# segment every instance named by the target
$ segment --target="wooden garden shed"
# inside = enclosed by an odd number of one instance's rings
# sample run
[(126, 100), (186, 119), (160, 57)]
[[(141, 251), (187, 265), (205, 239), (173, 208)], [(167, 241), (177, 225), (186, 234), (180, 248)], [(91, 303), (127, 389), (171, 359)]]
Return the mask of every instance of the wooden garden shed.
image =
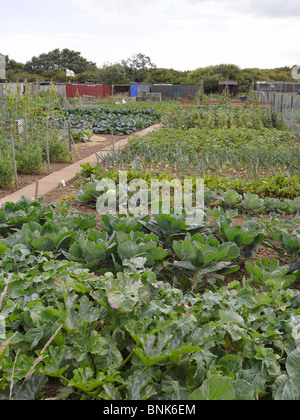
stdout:
[(221, 94), (225, 91), (224, 90), (228, 92), (232, 97), (237, 96), (239, 91), (238, 81), (236, 80), (221, 80), (220, 82), (219, 80), (218, 93)]

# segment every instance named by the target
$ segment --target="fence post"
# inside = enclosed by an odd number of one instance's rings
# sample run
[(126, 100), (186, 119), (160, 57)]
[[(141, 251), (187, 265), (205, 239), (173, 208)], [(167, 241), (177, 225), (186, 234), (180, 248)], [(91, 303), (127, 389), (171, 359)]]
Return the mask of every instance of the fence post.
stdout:
[(18, 182), (17, 169), (15, 156), (14, 141), (13, 135), (11, 132), (11, 147), (12, 153), (13, 165), (15, 178), (16, 184), (16, 185), (17, 190), (19, 186)]
[(46, 128), (45, 139), (46, 149), (47, 161), (47, 165), (48, 173), (50, 173), (50, 156), (49, 152), (48, 135), (48, 122), (46, 119)]
[(27, 127), (27, 115), (25, 112), (24, 121), (24, 133), (25, 143), (27, 147), (28, 142)]
[(72, 141), (71, 134), (70, 123), (68, 120), (67, 124), (68, 128), (68, 132), (69, 148), (70, 153), (72, 150)]
[(291, 95), (291, 112), (290, 110), (291, 124), (290, 122), (291, 126), (291, 129), (294, 130), (293, 115), (294, 101), (294, 97), (295, 96)]
[(277, 93), (273, 92), (272, 97), (272, 106), (273, 110), (276, 110), (276, 94)]
[(38, 197), (38, 193), (39, 183), (37, 180), (35, 187), (35, 199), (36, 201)]

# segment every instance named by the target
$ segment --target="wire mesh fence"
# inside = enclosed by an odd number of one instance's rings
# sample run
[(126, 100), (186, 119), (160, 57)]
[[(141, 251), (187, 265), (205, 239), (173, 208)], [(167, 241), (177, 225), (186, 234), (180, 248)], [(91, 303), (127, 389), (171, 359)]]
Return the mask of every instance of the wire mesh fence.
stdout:
[(71, 145), (71, 135), (68, 121), (64, 118), (57, 119), (55, 116), (55, 110), (60, 103), (60, 99), (50, 93), (47, 97), (31, 97), (29, 94), (21, 96), (17, 94), (11, 94), (7, 96), (6, 100), (0, 100), (0, 189), (18, 187), (18, 174), (30, 174), (49, 173), (51, 169), (50, 163), (72, 162)]
[(289, 128), (296, 132), (300, 132), (300, 95), (286, 94), (275, 92), (260, 91), (262, 92), (258, 92), (260, 102), (261, 101), (272, 102), (272, 107), (274, 111), (280, 112), (283, 116), (285, 122)]

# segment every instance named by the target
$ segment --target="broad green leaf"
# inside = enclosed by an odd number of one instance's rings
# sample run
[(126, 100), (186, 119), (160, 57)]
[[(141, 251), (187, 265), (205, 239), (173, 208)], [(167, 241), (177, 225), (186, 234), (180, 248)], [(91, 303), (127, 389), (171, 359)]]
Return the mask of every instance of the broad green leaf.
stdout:
[(275, 392), (273, 392), (273, 399), (278, 401), (279, 400), (300, 400), (300, 375), (295, 375), (297, 376), (290, 377), (287, 375), (281, 375), (281, 376), (277, 378), (275, 385)]
[(7, 245), (4, 245), (6, 244), (0, 242), (0, 255), (1, 259), (3, 257), (6, 250), (7, 249), (8, 249)]
[(78, 325), (81, 325), (85, 323), (90, 323), (99, 319), (100, 315), (100, 309), (94, 306), (94, 302), (90, 301), (88, 297), (87, 296), (83, 296), (80, 300), (80, 304), (79, 309), (77, 315), (77, 319)]
[(245, 400), (249, 401), (250, 400), (254, 400), (254, 390), (252, 385), (248, 382), (244, 380), (240, 379), (239, 379), (233, 382), (233, 384), (236, 397), (236, 400)]
[(152, 378), (150, 374), (146, 372), (142, 372), (137, 370), (127, 379), (127, 400), (147, 400), (156, 394), (156, 390), (152, 384)]
[(118, 253), (121, 259), (122, 260), (126, 259), (128, 260), (141, 254), (141, 252), (139, 246), (135, 243), (131, 241), (127, 241), (129, 242), (124, 242), (118, 246)]
[(82, 257), (83, 253), (81, 248), (78, 244), (74, 244), (70, 247), (69, 252), (69, 253), (71, 260), (76, 261), (80, 261)]
[(105, 374), (99, 371), (95, 379), (94, 371), (89, 367), (79, 368), (74, 370), (73, 374), (73, 378), (69, 381), (68, 385), (74, 388), (76, 388), (84, 392), (89, 393), (95, 389), (103, 385), (105, 381)]
[(33, 239), (31, 242), (32, 247), (40, 251), (53, 251), (56, 247), (55, 243), (51, 238), (47, 237), (42, 237), (41, 235), (41, 237)]
[(228, 309), (229, 310), (219, 310), (219, 313), (220, 321), (224, 323), (233, 323), (244, 324), (244, 320), (239, 314), (232, 310)]
[(132, 286), (128, 286), (123, 288), (115, 287), (110, 290), (107, 297), (109, 303), (112, 308), (118, 310), (122, 312), (130, 312), (135, 306), (139, 299), (138, 291)]
[(201, 387), (197, 389), (190, 395), (189, 400), (235, 400), (236, 398), (233, 383), (229, 379), (222, 377), (214, 377), (205, 380), (201, 386)]
[(38, 344), (41, 339), (43, 335), (43, 331), (39, 328), (35, 328), (28, 330), (25, 335), (25, 339), (30, 345), (30, 349), (32, 349)]
[(66, 360), (70, 354), (70, 349), (66, 346), (50, 346), (48, 351), (50, 355), (43, 360), (43, 367), (39, 370), (46, 375), (52, 377), (59, 377), (68, 369), (69, 365), (66, 364)]
[(223, 375), (231, 379), (235, 379), (241, 375), (242, 371), (242, 358), (239, 356), (231, 354), (230, 354), (223, 357), (218, 361), (217, 365), (218, 371), (221, 367)]
[(33, 374), (33, 376), (26, 381), (17, 384), (13, 387), (13, 391), (11, 396), (12, 400), (16, 400), (31, 401), (37, 400), (41, 392), (47, 383), (48, 379), (46, 375), (38, 374)]
[(60, 317), (60, 313), (54, 308), (50, 307), (47, 307), (40, 312), (40, 316), (43, 321), (48, 322), (54, 322), (58, 318)]
[(113, 369), (118, 369), (121, 364), (122, 364), (123, 360), (122, 354), (115, 344), (113, 344), (110, 337), (99, 337), (98, 340), (97, 345), (94, 350), (96, 355), (94, 360), (98, 370)]
[(300, 378), (300, 348), (297, 348), (291, 352), (288, 356), (286, 362), (286, 368), (289, 375), (290, 376), (292, 377), (293, 376), (299, 375)]
[(192, 243), (187, 239), (181, 244), (179, 241), (173, 241), (173, 248), (175, 252), (180, 258), (181, 260), (188, 261), (194, 263), (196, 262), (196, 251), (194, 248)]

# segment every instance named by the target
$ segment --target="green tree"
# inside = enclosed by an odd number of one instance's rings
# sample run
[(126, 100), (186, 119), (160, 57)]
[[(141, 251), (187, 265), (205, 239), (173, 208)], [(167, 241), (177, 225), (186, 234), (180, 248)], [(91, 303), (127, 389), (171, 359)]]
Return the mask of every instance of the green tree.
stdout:
[(89, 70), (84, 72), (77, 75), (76, 76), (76, 80), (80, 82), (88, 81), (94, 83), (103, 83), (101, 78), (102, 76), (101, 69), (97, 69), (95, 70)]
[(143, 82), (151, 72), (153, 70), (156, 68), (156, 65), (152, 63), (150, 57), (146, 56), (140, 53), (134, 55), (126, 60), (121, 60), (121, 65), (123, 66), (130, 81), (135, 82)]
[(7, 71), (10, 70), (14, 72), (21, 72), (25, 70), (25, 65), (22, 63), (16, 61), (12, 59), (10, 59), (8, 55), (5, 55), (6, 69)]
[(240, 68), (237, 66), (233, 64), (221, 64), (214, 66), (213, 70), (215, 74), (220, 75), (221, 78), (225, 79), (234, 80), (238, 80), (239, 78), (240, 72)]
[(74, 50), (64, 49), (61, 51), (58, 49), (49, 52), (41, 54), (37, 57), (33, 56), (31, 60), (26, 63), (26, 69), (28, 72), (40, 74), (48, 70), (55, 70), (60, 71), (64, 70), (68, 68), (72, 70), (76, 73), (80, 73), (97, 68), (95, 63), (89, 61), (82, 57), (80, 52), (72, 51)]
[(186, 81), (187, 71), (179, 71), (172, 69), (158, 68), (153, 70), (152, 70), (145, 80), (145, 82), (152, 83), (156, 83), (160, 84), (161, 83), (184, 84)]
[(120, 63), (112, 64), (106, 63), (99, 71), (98, 78), (98, 82), (109, 85), (121, 83), (129, 83), (130, 81), (126, 68), (121, 64)]

